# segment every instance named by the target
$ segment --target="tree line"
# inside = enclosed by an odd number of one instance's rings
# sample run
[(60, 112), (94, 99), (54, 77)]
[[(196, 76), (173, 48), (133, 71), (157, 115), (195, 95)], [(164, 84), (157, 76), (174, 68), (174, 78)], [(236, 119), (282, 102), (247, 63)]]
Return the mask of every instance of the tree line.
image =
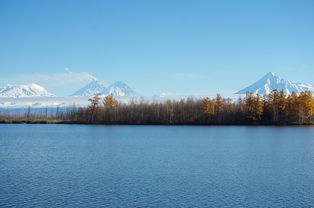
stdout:
[(308, 91), (298, 94), (294, 92), (290, 95), (286, 95), (283, 90), (279, 92), (274, 89), (271, 93), (262, 96), (258, 94), (247, 93), (244, 98), (239, 98), (237, 103), (225, 102), (219, 94), (215, 100), (205, 99), (203, 101), (203, 112), (208, 116), (207, 118), (209, 123), (220, 124), (277, 124), (281, 125), (288, 124), (292, 125), (295, 124), (313, 124), (314, 118), (314, 100), (311, 92)]
[(298, 94), (294, 92), (290, 95), (287, 95), (282, 91), (273, 90), (271, 93), (263, 96), (257, 94), (247, 93), (245, 97), (240, 98), (236, 101), (224, 98), (219, 94), (213, 99), (208, 98), (198, 99), (189, 98), (178, 100), (168, 100), (164, 102), (132, 101), (128, 103), (121, 103), (116, 100), (112, 94), (103, 98), (97, 95), (89, 99), (89, 107), (73, 107), (63, 111), (56, 111), (56, 113), (47, 115), (33, 113), (29, 110), (22, 116), (11, 116), (0, 115), (0, 121), (11, 119), (13, 121), (23, 121), (28, 122), (32, 121), (36, 122), (45, 121), (53, 123), (105, 124), (136, 124), (147, 125), (151, 124), (170, 125), (293, 125), (314, 124), (314, 100), (311, 92), (302, 92)]

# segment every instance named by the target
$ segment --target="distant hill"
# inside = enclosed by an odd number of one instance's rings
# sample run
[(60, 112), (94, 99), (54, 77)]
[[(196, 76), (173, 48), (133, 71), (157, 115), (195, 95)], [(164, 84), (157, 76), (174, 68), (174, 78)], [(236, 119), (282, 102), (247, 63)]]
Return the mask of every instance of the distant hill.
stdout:
[(306, 91), (310, 91), (314, 94), (314, 86), (309, 84), (300, 83), (296, 83), (282, 78), (272, 72), (269, 72), (263, 77), (259, 80), (251, 85), (235, 93), (238, 94), (244, 94), (248, 92), (250, 92), (256, 94), (268, 94), (273, 90), (277, 89), (279, 91), (284, 90), (285, 94), (290, 94), (294, 91), (299, 94), (301, 92)]

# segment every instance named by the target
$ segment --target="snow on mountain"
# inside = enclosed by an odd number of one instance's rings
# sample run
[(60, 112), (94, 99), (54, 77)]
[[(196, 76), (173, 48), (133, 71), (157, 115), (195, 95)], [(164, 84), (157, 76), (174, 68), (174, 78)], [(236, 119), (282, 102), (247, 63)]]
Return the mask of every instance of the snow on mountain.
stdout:
[(116, 96), (121, 97), (125, 96), (130, 97), (135, 95), (135, 92), (125, 83), (121, 81), (118, 81), (113, 84), (109, 86), (106, 92), (106, 93), (104, 91), (104, 94), (114, 94), (112, 95)]
[(119, 97), (125, 97), (134, 96), (135, 92), (125, 83), (121, 81), (118, 81), (108, 87), (102, 82), (97, 80), (94, 80), (88, 84), (87, 85), (71, 95), (71, 96), (82, 97), (90, 97), (95, 95), (96, 94), (107, 95), (112, 93), (114, 96)]
[(43, 87), (39, 85), (32, 83), (33, 84), (23, 85), (9, 85), (2, 87), (0, 87), (0, 97), (5, 98), (14, 98), (33, 97), (54, 97), (54, 95), (50, 93)]
[(107, 90), (106, 85), (105, 83), (97, 80), (93, 80), (85, 86), (74, 93), (70, 96), (78, 97), (82, 96), (83, 97), (90, 97), (95, 95), (96, 94), (102, 93), (102, 92)]
[(289, 80), (284, 79), (280, 77), (272, 72), (269, 72), (263, 77), (259, 80), (253, 84), (235, 93), (238, 94), (245, 94), (249, 92), (256, 94), (269, 94), (272, 90), (276, 89), (279, 91), (283, 90), (287, 94), (291, 94), (294, 90), (297, 94), (298, 93), (305, 91), (309, 91), (314, 92), (314, 86), (309, 84), (297, 83), (295, 83)]

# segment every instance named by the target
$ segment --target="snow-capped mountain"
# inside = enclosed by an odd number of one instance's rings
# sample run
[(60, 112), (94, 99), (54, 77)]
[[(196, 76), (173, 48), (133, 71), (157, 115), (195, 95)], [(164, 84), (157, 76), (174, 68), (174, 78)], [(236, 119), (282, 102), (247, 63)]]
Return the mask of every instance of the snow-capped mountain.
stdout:
[(14, 98), (33, 97), (54, 97), (54, 95), (50, 93), (43, 87), (39, 85), (32, 83), (33, 84), (23, 85), (9, 85), (2, 87), (0, 87), (0, 97), (5, 98)]
[(97, 80), (93, 80), (85, 86), (74, 93), (70, 96), (75, 96), (90, 97), (100, 93), (102, 94), (102, 92), (107, 90), (106, 85), (105, 83)]
[(283, 90), (287, 94), (291, 94), (294, 90), (297, 94), (303, 91), (309, 91), (314, 92), (314, 86), (309, 84), (300, 83), (296, 83), (282, 78), (272, 72), (269, 72), (262, 78), (253, 84), (235, 93), (238, 94), (246, 94), (244, 93), (250, 92), (256, 94), (269, 94), (272, 90), (276, 89), (279, 91)]
[(113, 94), (115, 96), (121, 97), (125, 96), (130, 97), (135, 95), (135, 92), (125, 83), (121, 81), (118, 81), (108, 87), (107, 91), (108, 92), (103, 94)]
[(71, 95), (71, 96), (75, 96), (80, 97), (78, 96), (86, 97), (90, 97), (95, 95), (96, 94), (107, 95), (112, 93), (114, 96), (119, 97), (127, 97), (134, 96), (135, 92), (125, 83), (121, 81), (118, 81), (108, 87), (102, 82), (97, 80), (94, 80), (88, 84), (87, 85)]

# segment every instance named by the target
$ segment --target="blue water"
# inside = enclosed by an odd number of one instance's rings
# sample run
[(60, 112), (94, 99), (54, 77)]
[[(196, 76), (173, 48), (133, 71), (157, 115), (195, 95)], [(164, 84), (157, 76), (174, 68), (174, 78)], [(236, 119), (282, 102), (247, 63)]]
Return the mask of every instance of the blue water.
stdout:
[(138, 207), (285, 207), (314, 207), (314, 127), (247, 127), (241, 126), (231, 127), (153, 126), (99, 126), (77, 125), (0, 125), (0, 207)]

